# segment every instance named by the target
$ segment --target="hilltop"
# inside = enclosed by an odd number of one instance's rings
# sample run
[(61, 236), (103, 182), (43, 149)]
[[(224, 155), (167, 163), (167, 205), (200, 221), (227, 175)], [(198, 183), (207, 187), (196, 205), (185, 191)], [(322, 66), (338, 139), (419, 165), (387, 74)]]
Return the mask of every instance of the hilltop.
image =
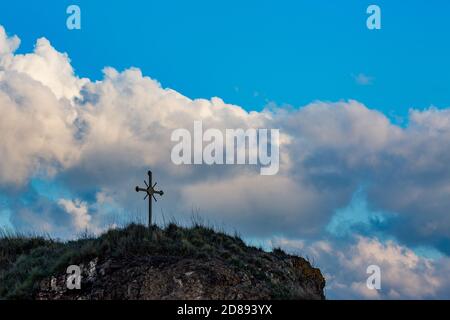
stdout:
[[(207, 227), (197, 225), (189, 228), (182, 227), (172, 224), (163, 229), (155, 226), (150, 230), (144, 226), (133, 224), (125, 228), (111, 230), (98, 237), (85, 237), (76, 241), (62, 242), (41, 237), (28, 237), (4, 236), (0, 241), (0, 299), (189, 299), (325, 299), (324, 292), (325, 281), (319, 269), (313, 268), (309, 262), (303, 258), (287, 254), (280, 249), (276, 249), (269, 253), (259, 248), (248, 246), (237, 236), (231, 236)], [(71, 265), (79, 265), (82, 271), (81, 290), (68, 290), (66, 286), (66, 268)]]

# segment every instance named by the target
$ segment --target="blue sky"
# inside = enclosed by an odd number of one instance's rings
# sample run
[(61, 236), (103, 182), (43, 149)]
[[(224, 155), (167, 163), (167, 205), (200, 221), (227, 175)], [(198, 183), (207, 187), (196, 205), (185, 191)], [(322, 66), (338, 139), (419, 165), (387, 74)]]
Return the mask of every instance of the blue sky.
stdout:
[[(199, 1), (2, 1), (0, 9), (0, 227), (41, 231), (67, 239), (86, 227), (97, 233), (146, 213), (146, 203), (133, 191), (151, 167), (166, 192), (157, 205), (156, 221), (161, 223), (163, 218), (189, 222), (193, 210), (215, 225), (239, 231), (247, 240), (267, 248), (278, 246), (313, 258), (327, 276), (329, 298), (450, 298), (450, 282), (447, 275), (450, 268), (450, 167), (450, 48), (449, 1), (369, 1), (353, 0), (331, 1)], [(171, 133), (180, 127), (189, 128), (200, 118), (208, 126), (223, 128), (263, 125), (280, 129), (282, 140), (280, 173), (273, 177), (260, 177), (252, 167), (177, 167), (170, 161)], [(387, 275), (381, 293), (365, 290), (366, 266), (378, 262)], [(366, 28), (366, 8), (373, 2), (381, 7), (382, 30), (371, 31)], [(70, 31), (66, 28), (66, 8), (71, 3), (81, 7), (82, 29)]]
[[(370, 31), (365, 26), (367, 6), (373, 2), (356, 0), (332, 1), (166, 1), (116, 1), (76, 1), (82, 9), (82, 30), (73, 32), (63, 27), (66, 19), (65, 8), (74, 1), (46, 1), (37, 2), (5, 1), (0, 5), (0, 19), (10, 33), (21, 35), (22, 42), (21, 51), (30, 51), (36, 38), (43, 36), (48, 37), (59, 51), (69, 52), (77, 73), (81, 76), (98, 79), (104, 66), (112, 66), (120, 70), (137, 65), (145, 74), (157, 79), (166, 87), (170, 87), (192, 98), (220, 96), (227, 102), (240, 105), (251, 110), (259, 110), (269, 102), (301, 106), (315, 100), (336, 101), (342, 99), (356, 99), (393, 117), (404, 117), (409, 108), (444, 107), (449, 106), (450, 52), (448, 14), (450, 7), (449, 1), (376, 1), (382, 7), (382, 30)], [(365, 86), (356, 84), (354, 77), (360, 74), (373, 78), (372, 84)]]

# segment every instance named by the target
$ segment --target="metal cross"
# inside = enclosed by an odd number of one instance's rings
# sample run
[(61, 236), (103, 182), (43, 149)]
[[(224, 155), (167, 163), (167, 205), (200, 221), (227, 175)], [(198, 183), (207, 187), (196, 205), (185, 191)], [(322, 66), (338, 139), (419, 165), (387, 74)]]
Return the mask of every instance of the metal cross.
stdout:
[(155, 195), (156, 194), (163, 196), (164, 192), (161, 190), (156, 190), (154, 189), (157, 184), (156, 181), (152, 186), (152, 172), (148, 170), (149, 181), (148, 185), (144, 179), (144, 182), (146, 186), (146, 188), (141, 188), (137, 186), (135, 187), (136, 192), (145, 192), (146, 194), (145, 198), (144, 199), (145, 201), (148, 197), (149, 205), (149, 215), (148, 224), (149, 228), (151, 227), (152, 223), (152, 198), (157, 202)]

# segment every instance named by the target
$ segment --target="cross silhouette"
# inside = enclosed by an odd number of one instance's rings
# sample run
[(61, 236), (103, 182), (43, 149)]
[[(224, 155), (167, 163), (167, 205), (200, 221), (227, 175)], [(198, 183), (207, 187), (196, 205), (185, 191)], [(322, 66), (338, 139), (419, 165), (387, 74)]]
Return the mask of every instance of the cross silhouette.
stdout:
[(156, 181), (152, 186), (152, 172), (148, 171), (149, 180), (148, 184), (144, 179), (144, 182), (147, 188), (143, 188), (136, 186), (136, 189), (135, 187), (136, 192), (145, 192), (146, 194), (145, 198), (144, 199), (145, 201), (148, 197), (149, 205), (149, 215), (148, 224), (149, 228), (151, 228), (152, 222), (152, 198), (157, 202), (155, 195), (156, 194), (163, 196), (164, 192), (161, 190), (155, 190), (155, 186), (157, 185)]

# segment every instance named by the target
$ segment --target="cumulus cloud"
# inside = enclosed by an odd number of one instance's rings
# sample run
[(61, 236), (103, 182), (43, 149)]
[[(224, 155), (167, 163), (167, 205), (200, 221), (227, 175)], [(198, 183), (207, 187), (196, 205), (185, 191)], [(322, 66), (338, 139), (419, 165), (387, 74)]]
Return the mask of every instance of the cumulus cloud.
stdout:
[(6, 31), (3, 26), (0, 25), (0, 56), (2, 56), (2, 60), (6, 59), (5, 56), (10, 55), (18, 48), (20, 44), (20, 40), (17, 36), (9, 37), (6, 33)]
[(58, 100), (48, 88), (25, 74), (7, 70), (0, 78), (0, 126), (1, 130), (0, 139), (0, 153), (2, 157), (0, 164), (0, 184), (22, 184), (39, 172), (52, 175), (58, 168), (64, 168), (77, 157), (77, 143), (74, 136), (75, 130), (73, 126), (74, 111), (67, 101)]
[[(433, 110), (411, 112), (410, 126), (405, 129), (392, 124), (383, 114), (355, 101), (332, 103), (316, 102), (296, 110), (275, 109), (271, 111), (249, 112), (238, 106), (227, 104), (219, 98), (192, 100), (170, 89), (165, 89), (156, 81), (142, 75), (139, 69), (131, 69), (121, 72), (106, 67), (103, 81), (92, 82), (75, 76), (67, 55), (57, 52), (46, 39), (39, 39), (34, 53), (22, 55), (12, 54), (19, 40), (7, 37), (3, 31), (1, 41), (8, 44), (10, 58), (1, 60), (3, 71), (0, 79), (1, 149), (0, 184), (24, 185), (37, 175), (55, 176), (74, 193), (85, 194), (90, 190), (114, 196), (117, 205), (125, 209), (133, 204), (134, 197), (125, 186), (134, 185), (149, 166), (153, 168), (170, 191), (167, 198), (173, 204), (170, 209), (174, 211), (193, 205), (234, 225), (240, 220), (243, 231), (263, 232), (282, 232), (292, 236), (296, 233), (318, 235), (336, 210), (349, 202), (354, 191), (363, 183), (369, 182), (368, 199), (375, 205), (408, 218), (407, 225), (424, 240), (447, 239), (450, 221), (445, 209), (448, 203), (450, 187), (446, 179), (450, 173), (444, 161), (450, 154), (445, 147), (450, 125), (444, 120), (449, 112)], [(257, 174), (256, 168), (237, 166), (208, 167), (204, 166), (174, 166), (170, 159), (172, 130), (180, 128), (192, 128), (194, 120), (202, 120), (205, 128), (279, 128), (281, 132), (281, 165), (278, 177), (264, 179)], [(253, 225), (253, 221), (261, 216), (273, 229)], [(392, 230), (402, 236), (402, 231)]]
[(90, 226), (90, 222), (92, 217), (88, 214), (88, 208), (86, 203), (80, 200), (76, 200), (60, 199), (57, 203), (62, 207), (63, 207), (66, 212), (71, 215), (73, 219), (73, 223), (77, 231), (87, 230)]
[[(450, 110), (446, 109), (411, 110), (407, 127), (398, 127), (383, 114), (356, 101), (315, 102), (303, 107), (290, 109), (276, 108), (251, 113), (239, 106), (229, 104), (218, 98), (193, 100), (143, 75), (139, 69), (133, 68), (120, 72), (112, 68), (105, 68), (103, 79), (95, 82), (79, 78), (74, 72), (67, 54), (60, 53), (45, 39), (38, 39), (34, 52), (22, 55), (14, 53), (21, 41), (16, 37), (10, 37), (0, 26), (0, 191), (10, 199), (11, 223), (16, 227), (38, 222), (45, 230), (70, 234), (89, 226), (98, 230), (111, 223), (108, 219), (112, 211), (118, 212), (125, 221), (128, 213), (137, 208), (145, 209), (140, 197), (133, 190), (150, 167), (155, 173), (155, 177), (166, 192), (159, 206), (169, 215), (185, 218), (194, 206), (208, 219), (225, 223), (251, 237), (267, 237), (276, 234), (295, 239), (316, 240), (322, 237), (336, 210), (347, 205), (361, 185), (366, 185), (367, 201), (378, 211), (395, 213), (384, 231), (405, 246), (428, 245), (450, 254), (450, 217), (447, 209), (450, 205), (450, 168), (447, 164), (450, 159)], [(261, 177), (258, 168), (249, 166), (176, 166), (171, 161), (171, 133), (178, 128), (192, 129), (195, 120), (202, 120), (205, 129), (263, 128), (280, 129), (280, 170), (276, 177)], [(60, 194), (52, 198), (37, 195), (26, 202), (24, 196), (35, 178), (58, 182)], [(363, 250), (374, 250), (381, 256), (397, 250), (394, 244), (380, 247), (368, 240), (360, 240), (361, 247), (354, 246), (355, 258)], [(411, 271), (427, 265), (420, 258), (416, 265), (404, 263)], [(318, 254), (328, 246), (321, 241), (321, 247), (315, 247)], [(395, 286), (393, 290), (401, 295), (407, 294)], [(410, 284), (407, 289), (413, 291), (416, 285)], [(412, 259), (409, 253), (402, 258)]]
[(3, 27), (0, 26), (0, 70), (6, 70), (9, 72), (16, 72), (24, 74), (41, 83), (52, 91), (57, 99), (63, 98), (72, 99), (79, 96), (81, 88), (88, 82), (88, 79), (80, 79), (76, 77), (67, 54), (59, 52), (53, 48), (48, 40), (44, 38), (38, 39), (33, 53), (23, 55), (19, 54), (12, 55), (21, 43), (17, 36), (12, 37), (8, 37)]
[[(411, 125), (405, 129), (392, 124), (384, 115), (355, 101), (332, 103), (317, 102), (296, 110), (278, 110), (258, 112), (248, 112), (238, 106), (227, 104), (218, 98), (192, 100), (170, 89), (165, 89), (156, 81), (142, 75), (138, 68), (120, 72), (106, 67), (103, 81), (93, 82), (75, 77), (68, 56), (56, 51), (46, 39), (39, 39), (34, 54), (12, 55), (18, 43), (17, 38), (8, 38), (3, 31), (2, 42), (9, 43), (11, 58), (2, 61), (3, 68), (0, 89), (2, 135), (0, 147), (3, 157), (0, 172), (1, 184), (24, 184), (37, 174), (56, 175), (73, 191), (83, 192), (94, 187), (112, 195), (123, 208), (131, 204), (132, 196), (121, 186), (131, 184), (151, 165), (171, 189), (175, 202), (181, 207), (189, 203), (234, 223), (242, 216), (232, 212), (243, 211), (248, 220), (242, 227), (253, 228), (252, 217), (266, 217), (281, 232), (318, 234), (337, 208), (344, 206), (361, 183), (370, 182), (369, 199), (382, 208), (411, 216), (409, 222), (411, 228), (424, 228), (423, 219), (417, 212), (435, 215), (422, 235), (441, 233), (441, 237), (448, 237), (446, 225), (450, 221), (442, 209), (446, 208), (448, 191), (444, 180), (449, 171), (439, 159), (448, 157), (445, 148), (437, 148), (428, 142), (439, 140), (444, 146), (449, 126), (445, 119), (447, 113), (432, 109), (423, 112), (411, 111)], [(177, 167), (170, 162), (171, 132), (178, 128), (192, 128), (194, 120), (202, 120), (205, 127), (224, 128), (280, 128), (282, 134), (280, 175), (272, 179), (260, 178), (252, 168), (232, 167), (209, 168), (205, 166)], [(433, 176), (428, 185), (424, 186), (423, 176)], [(211, 196), (218, 193), (224, 195), (218, 199)], [(435, 199), (432, 204), (422, 199)]]

